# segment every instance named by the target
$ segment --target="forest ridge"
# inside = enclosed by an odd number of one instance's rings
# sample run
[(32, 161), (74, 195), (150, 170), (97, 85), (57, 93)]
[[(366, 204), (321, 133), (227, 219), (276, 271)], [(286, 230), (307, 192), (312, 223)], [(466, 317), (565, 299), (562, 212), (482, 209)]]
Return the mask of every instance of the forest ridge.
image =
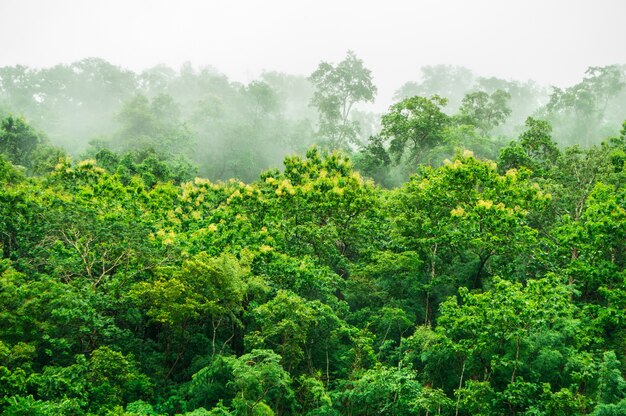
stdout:
[[(195, 175), (219, 181), (235, 177), (249, 183), (267, 168), (280, 168), (284, 156), (304, 153), (314, 144), (332, 149), (341, 148), (351, 156), (358, 170), (386, 186), (396, 186), (407, 180), (419, 163), (440, 164), (459, 148), (471, 149), (479, 158), (498, 159), (500, 149), (524, 132), (527, 117), (550, 122), (553, 140), (561, 147), (579, 145), (589, 147), (608, 137), (618, 135), (626, 114), (625, 66), (590, 67), (578, 83), (564, 89), (542, 86), (532, 81), (521, 82), (477, 75), (465, 67), (445, 65), (425, 66), (415, 78), (401, 85), (395, 95), (396, 103), (380, 114), (371, 111), (377, 90), (372, 74), (354, 53), (348, 52), (340, 63), (323, 62), (308, 77), (268, 71), (247, 84), (233, 82), (212, 68), (196, 68), (187, 63), (177, 70), (161, 65), (136, 73), (96, 58), (39, 69), (17, 66), (0, 68), (0, 117), (21, 116), (36, 130), (44, 133), (49, 145), (62, 149), (76, 159), (95, 158), (99, 150), (107, 149), (138, 164), (149, 158), (165, 163), (173, 173), (172, 179), (191, 180)], [(412, 126), (402, 126), (402, 118), (416, 118)], [(406, 128), (409, 137), (396, 129)]]
[(271, 72), (244, 86), (210, 70), (154, 68), (137, 75), (96, 58), (40, 70), (21, 67), (0, 68), (0, 410), (7, 415), (615, 415), (626, 414), (626, 110), (625, 67), (590, 68), (579, 85), (549, 91), (534, 84), (479, 77), (462, 67), (424, 67), (421, 81), (407, 83), (398, 91), (396, 103), (380, 116), (358, 108), (374, 99), (377, 88), (364, 64), (351, 52), (338, 64), (324, 62), (307, 78)]

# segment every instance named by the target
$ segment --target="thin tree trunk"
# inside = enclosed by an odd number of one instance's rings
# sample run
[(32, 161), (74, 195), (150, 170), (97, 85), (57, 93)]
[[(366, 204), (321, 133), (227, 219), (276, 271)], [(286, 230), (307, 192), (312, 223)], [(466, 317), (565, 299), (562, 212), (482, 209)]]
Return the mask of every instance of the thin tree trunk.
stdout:
[(511, 383), (514, 383), (518, 366), (520, 347), (520, 338), (518, 334), (516, 337), (516, 350), (515, 363), (511, 378)]
[(328, 346), (326, 346), (326, 381), (327, 387), (329, 384), (329, 361)]
[(463, 380), (465, 367), (466, 362), (464, 360), (461, 373), (459, 385), (458, 392), (456, 407), (455, 416), (458, 416), (459, 411), (460, 397), (460, 390), (462, 387)]

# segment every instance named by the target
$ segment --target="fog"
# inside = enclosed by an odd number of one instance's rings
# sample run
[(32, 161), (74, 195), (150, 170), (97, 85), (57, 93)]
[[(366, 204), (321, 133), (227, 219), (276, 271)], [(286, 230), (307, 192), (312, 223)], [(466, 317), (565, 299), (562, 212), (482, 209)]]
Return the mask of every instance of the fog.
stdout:
[(384, 111), (393, 101), (394, 92), (406, 81), (416, 80), (423, 65), (447, 64), (464, 66), (479, 74), (523, 81), (531, 79), (545, 85), (568, 86), (580, 80), (586, 68), (626, 62), (626, 27), (623, 23), (626, 2), (619, 0), (535, 0), (514, 2), (490, 0), (398, 1), (377, 2), (317, 0), (291, 1), (284, 0), (254, 1), (182, 1), (172, 2), (148, 0), (129, 1), (57, 0), (1, 0), (0, 5), (0, 38), (5, 39), (0, 57), (0, 66), (23, 65), (43, 67), (72, 62), (88, 57), (100, 57), (114, 64), (137, 71), (162, 63), (178, 69), (186, 60), (197, 66), (212, 66), (235, 81), (249, 83), (266, 70), (309, 75), (321, 60), (339, 61), (347, 50), (354, 50), (371, 71), (379, 92), (374, 109)]
[[(422, 163), (437, 165), (461, 149), (471, 149), (478, 157), (498, 160), (501, 150), (534, 125), (529, 116), (549, 123), (542, 132), (561, 147), (580, 145), (587, 148), (619, 133), (626, 116), (626, 27), (621, 21), (626, 12), (626, 3), (615, 0), (530, 2), (476, 1), (391, 1), (379, 4), (320, 1), (181, 1), (25, 1), (0, 0), (0, 35), (5, 41), (0, 58), (0, 117), (22, 116), (39, 133), (43, 147), (29, 157), (15, 158), (33, 171), (44, 171), (65, 152), (76, 160), (94, 157), (101, 165), (128, 177), (150, 170), (148, 183), (164, 180), (183, 181), (197, 175), (220, 180), (236, 177), (251, 182), (267, 168), (279, 168), (285, 154), (302, 154), (313, 145), (346, 151), (363, 173), (391, 186), (402, 182)], [(417, 119), (416, 126), (402, 123)]]

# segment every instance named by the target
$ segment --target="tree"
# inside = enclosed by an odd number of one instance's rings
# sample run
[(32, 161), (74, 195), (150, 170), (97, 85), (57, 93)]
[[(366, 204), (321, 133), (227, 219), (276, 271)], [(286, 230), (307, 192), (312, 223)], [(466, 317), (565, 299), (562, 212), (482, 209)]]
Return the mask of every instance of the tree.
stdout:
[(289, 291), (279, 290), (275, 298), (254, 309), (251, 313), (258, 329), (246, 337), (246, 343), (255, 348), (265, 347), (271, 348), (281, 354), (283, 366), (292, 374), (304, 360), (308, 371), (314, 371), (315, 365), (320, 369), (325, 365), (327, 372), (330, 364), (328, 353), (329, 346), (333, 347), (332, 343), (333, 333), (341, 329), (342, 323), (336, 316), (330, 307), (318, 301), (307, 301)]
[(442, 110), (447, 103), (447, 99), (435, 95), (429, 98), (416, 96), (402, 101), (392, 106), (387, 114), (382, 116), (382, 128), (381, 135), (390, 141), (389, 152), (398, 163), (406, 154), (412, 167), (416, 167), (419, 162), (428, 162), (428, 151), (445, 142), (446, 138), (446, 128), (449, 122), (449, 118)]
[(360, 102), (372, 102), (377, 91), (372, 81), (371, 72), (363, 66), (363, 62), (351, 51), (348, 51), (344, 60), (335, 66), (326, 62), (320, 63), (317, 69), (309, 78), (316, 88), (313, 98), (311, 103), (319, 110), (319, 135), (327, 146), (331, 149), (341, 148), (346, 149), (357, 143), (359, 130), (358, 125), (350, 119), (350, 113), (354, 105)]
[(508, 136), (518, 134), (519, 126), (522, 125), (528, 116), (535, 113), (548, 99), (547, 89), (530, 80), (525, 82), (501, 79), (494, 77), (486, 78), (482, 77), (477, 79), (474, 89), (476, 91), (483, 91), (489, 94), (492, 94), (499, 90), (509, 93), (510, 97), (506, 104), (511, 110), (511, 114), (507, 117), (505, 122), (491, 131)]
[(551, 137), (552, 128), (549, 122), (528, 117), (525, 123), (526, 130), (519, 137), (521, 146), (523, 147), (530, 158), (536, 160), (538, 164), (542, 165), (545, 167), (555, 163), (559, 155), (559, 151), (556, 144)]
[(20, 247), (20, 241), (25, 233), (29, 228), (26, 224), (30, 223), (30, 217), (37, 214), (37, 208), (35, 204), (32, 204), (27, 195), (32, 192), (32, 188), (21, 186), (24, 181), (23, 172), (5, 160), (3, 155), (0, 155), (0, 254), (4, 258), (10, 258), (13, 253), (23, 251), (27, 247)]
[[(432, 353), (447, 350), (450, 355), (445, 367), (450, 369), (450, 362), (456, 362), (459, 379), (456, 394), (460, 404), (470, 407), (467, 414), (477, 414), (477, 409), (483, 409), (480, 414), (515, 414), (535, 406), (545, 406), (547, 401), (541, 398), (542, 393), (550, 395), (581, 381), (578, 377), (580, 353), (576, 348), (582, 339), (578, 338), (581, 324), (575, 318), (575, 308), (570, 301), (567, 287), (556, 275), (541, 279), (528, 281), (526, 287), (500, 279), (494, 279), (492, 288), (482, 293), (471, 293), (465, 288), (460, 288), (460, 299), (451, 298), (442, 304), (436, 333), (443, 337), (440, 342), (432, 345)], [(467, 400), (474, 395), (474, 400)]]
[[(234, 378), (230, 384), (237, 393), (233, 401), (233, 406), (241, 411), (241, 414), (246, 414), (250, 416), (261, 415), (283, 414), (293, 403), (294, 394), (291, 388), (291, 377), (280, 364), (280, 356), (271, 350), (264, 350), (254, 349), (250, 353), (229, 360)], [(269, 406), (269, 402), (274, 405), (274, 413)], [(269, 411), (263, 412), (263, 407)]]
[[(499, 175), (493, 162), (482, 162), (467, 153), (439, 168), (423, 167), (400, 189), (395, 192), (390, 208), (393, 212), (394, 236), (399, 250), (417, 252), (420, 258), (425, 260), (416, 277), (424, 280), (422, 288), (426, 291), (424, 303), (428, 305), (434, 293), (460, 285), (479, 288), (488, 274), (507, 274), (516, 271), (515, 275), (527, 277), (539, 265), (529, 253), (538, 249), (536, 233), (529, 221), (532, 213), (541, 212), (551, 198), (530, 182), (525, 171), (512, 171), (505, 175)], [(425, 322), (429, 322), (428, 307)]]
[(510, 94), (502, 90), (497, 90), (490, 95), (483, 91), (479, 91), (467, 94), (463, 99), (459, 112), (462, 121), (469, 124), (473, 125), (486, 135), (494, 128), (502, 124), (511, 113), (508, 103), (511, 97)]
[[(242, 308), (242, 303), (245, 292), (245, 285), (242, 279), (246, 272), (235, 257), (225, 254), (217, 258), (211, 257), (203, 252), (184, 262), (179, 270), (167, 268), (158, 271), (159, 278), (151, 283), (144, 281), (134, 285), (130, 295), (138, 305), (142, 305), (151, 321), (162, 324), (168, 334), (165, 354), (167, 362), (164, 369), (164, 378), (169, 378), (178, 364), (184, 357), (189, 339), (189, 329), (197, 319), (210, 320), (212, 329), (211, 340), (211, 349), (212, 355), (222, 351), (234, 336), (235, 326), (239, 324), (237, 316)], [(217, 351), (217, 332), (224, 326), (229, 326), (228, 335)]]
[[(586, 76), (583, 81), (566, 89), (554, 88), (549, 101), (545, 108), (547, 116), (555, 128), (555, 132), (559, 143), (575, 144), (579, 143), (586, 147), (591, 145), (596, 140), (602, 137), (601, 132), (610, 126), (612, 131), (616, 132), (616, 126), (607, 123), (607, 115), (611, 100), (619, 96), (626, 86), (626, 80), (625, 69), (617, 65), (602, 67), (591, 67), (587, 69)], [(618, 112), (623, 118), (623, 111)], [(621, 102), (616, 106), (621, 107)]]
[(409, 368), (389, 368), (381, 366), (364, 372), (357, 379), (347, 382), (343, 389), (336, 394), (338, 405), (345, 410), (347, 414), (357, 416), (366, 416), (379, 414), (392, 415), (409, 415), (416, 414), (415, 408), (424, 408), (423, 404), (419, 403), (422, 390), (420, 383), (415, 379), (416, 373)]
[(245, 89), (245, 94), (249, 97), (252, 111), (253, 117), (257, 119), (276, 113), (280, 108), (277, 94), (271, 86), (265, 82), (261, 81), (252, 81)]
[(10, 116), (2, 120), (0, 128), (0, 154), (5, 154), (13, 164), (29, 167), (32, 165), (32, 155), (36, 148), (42, 141), (40, 136), (33, 128), (29, 126), (23, 118), (19, 117)]
[(388, 152), (384, 145), (384, 139), (379, 135), (369, 137), (368, 142), (354, 158), (356, 168), (366, 175), (373, 178), (378, 183), (384, 186), (389, 185), (387, 180), (391, 163), (392, 162)]
[[(262, 176), (265, 180), (261, 187), (263, 192), (268, 194), (267, 202), (272, 202), (265, 214), (275, 214), (264, 219), (269, 229), (275, 229), (276, 241), (286, 253), (297, 256), (310, 255), (317, 259), (319, 264), (327, 266), (340, 274), (346, 274), (348, 258), (357, 258), (363, 249), (368, 250), (367, 245), (360, 235), (364, 233), (373, 237), (374, 224), (366, 214), (377, 201), (372, 183), (364, 181), (358, 173), (352, 171), (352, 166), (348, 158), (339, 152), (325, 153), (314, 148), (307, 151), (306, 158), (296, 157), (286, 157), (284, 173), (270, 171)], [(360, 226), (365, 222), (370, 224), (369, 228)]]
[(599, 374), (597, 398), (598, 403), (607, 404), (612, 404), (624, 399), (626, 387), (626, 383), (622, 375), (621, 366), (620, 362), (617, 359), (614, 351), (608, 351), (603, 354), (603, 360), (599, 370)]
[(134, 149), (139, 150), (152, 150), (162, 154), (184, 154), (189, 151), (188, 147), (192, 136), (185, 125), (180, 121), (181, 111), (178, 105), (170, 95), (161, 94), (150, 100), (144, 95), (139, 94), (125, 102), (121, 110), (117, 115), (121, 128), (117, 134), (117, 141), (116, 146), (124, 150)]
[(560, 155), (560, 151), (551, 136), (552, 128), (549, 122), (528, 117), (525, 124), (526, 129), (519, 137), (519, 142), (513, 142), (506, 147), (501, 149), (498, 161), (498, 165), (502, 173), (512, 168), (526, 167), (533, 170), (535, 176), (542, 176), (548, 173), (549, 170), (554, 168)]

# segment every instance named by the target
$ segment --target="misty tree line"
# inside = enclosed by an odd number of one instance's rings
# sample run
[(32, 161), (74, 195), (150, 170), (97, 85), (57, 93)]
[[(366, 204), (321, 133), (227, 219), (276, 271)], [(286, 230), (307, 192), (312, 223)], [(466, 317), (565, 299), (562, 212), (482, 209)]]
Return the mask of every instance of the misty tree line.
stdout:
[[(376, 90), (369, 71), (351, 52), (340, 64), (322, 63), (309, 78), (270, 73), (247, 85), (235, 84), (211, 70), (155, 68), (138, 75), (94, 59), (48, 69), (2, 68), (0, 141), (0, 413), (10, 415), (417, 415), (622, 415), (626, 413), (626, 120), (624, 104), (624, 67), (591, 68), (579, 85), (549, 92), (536, 85), (477, 77), (463, 67), (425, 67), (420, 83), (408, 83), (398, 92), (397, 101), (380, 117), (357, 110), (359, 104), (373, 100)], [(79, 152), (72, 160), (60, 146), (61, 138)], [(297, 154), (283, 157), (281, 166), (268, 169), (286, 150)]]
[[(178, 71), (160, 65), (137, 74), (96, 58), (44, 69), (32, 69), (22, 66), (0, 68), (0, 116), (23, 116), (28, 124), (47, 135), (47, 143), (58, 149), (39, 150), (39, 159), (53, 159), (62, 149), (76, 158), (95, 157), (102, 151), (107, 163), (166, 165), (172, 179), (189, 179), (196, 175), (216, 180), (234, 177), (250, 182), (264, 169), (278, 166), (287, 154), (302, 154), (314, 143), (329, 149), (342, 149), (353, 155), (358, 169), (387, 186), (402, 184), (419, 163), (439, 164), (458, 148), (469, 148), (481, 157), (497, 159), (499, 150), (523, 131), (527, 117), (548, 121), (553, 128), (552, 137), (561, 146), (579, 145), (587, 147), (617, 133), (624, 117), (623, 104), (626, 100), (625, 66), (590, 68), (581, 82), (566, 89), (546, 88), (534, 83), (479, 77), (466, 68), (440, 65), (422, 68), (421, 81), (405, 83), (396, 93), (397, 102), (383, 116), (358, 108), (376, 97), (376, 88), (370, 72), (351, 51), (337, 65), (324, 62), (308, 77), (269, 72), (246, 85), (229, 81), (227, 77), (210, 68), (196, 70), (188, 63)], [(430, 137), (408, 140), (388, 127), (406, 116), (412, 119), (434, 117), (439, 126), (421, 126), (432, 131)]]

